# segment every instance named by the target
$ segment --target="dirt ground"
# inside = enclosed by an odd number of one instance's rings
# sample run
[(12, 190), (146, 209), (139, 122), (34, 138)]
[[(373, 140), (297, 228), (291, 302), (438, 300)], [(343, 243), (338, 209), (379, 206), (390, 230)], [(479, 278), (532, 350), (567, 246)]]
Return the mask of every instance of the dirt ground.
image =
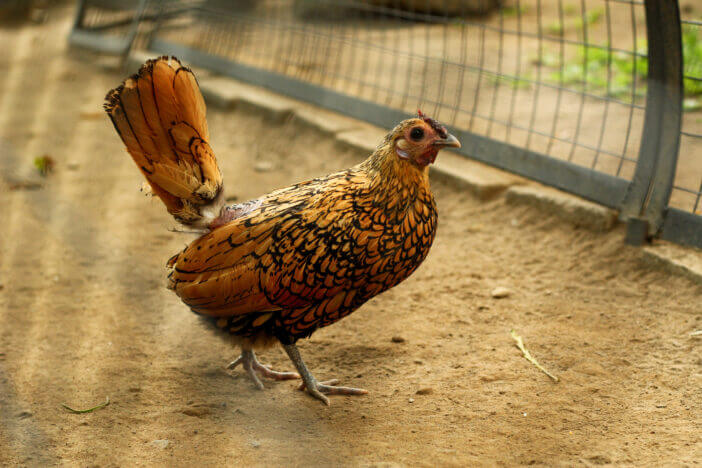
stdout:
[[(623, 245), (623, 230), (595, 235), (528, 207), (507, 206), (502, 199), (481, 203), (464, 192), (435, 184), (441, 220), (436, 242), (425, 264), (405, 283), (375, 299), (349, 317), (301, 343), (301, 352), (316, 375), (370, 390), (364, 397), (333, 397), (330, 408), (296, 390), (293, 382), (266, 383), (266, 391), (257, 391), (241, 371), (227, 372), (224, 367), (236, 353), (229, 344), (203, 329), (194, 315), (164, 286), (165, 260), (192, 238), (166, 230), (174, 224), (160, 204), (139, 194), (140, 176), (100, 108), (104, 93), (122, 77), (96, 65), (95, 59), (66, 54), (65, 35), (69, 26), (68, 15), (38, 26), (0, 29), (2, 69), (0, 88), (0, 465), (138, 466), (271, 465), (307, 466), (640, 465), (697, 466), (702, 458), (702, 378), (701, 337), (689, 334), (702, 328), (702, 289), (685, 279), (646, 267), (639, 250)], [(241, 200), (355, 163), (324, 137), (289, 125), (275, 126), (257, 116), (210, 111), (210, 129), (229, 192)], [(536, 358), (562, 380), (555, 384), (524, 359), (509, 335), (515, 328)], [(56, 170), (33, 188), (32, 159), (46, 153), (56, 161)], [(266, 351), (262, 358), (281, 370), (292, 367), (281, 350)], [(63, 410), (61, 403), (87, 409), (108, 397), (110, 405), (93, 413), (76, 415)], [(510, 297), (494, 300), (489, 294), (497, 285), (511, 289)], [(252, 168), (257, 161), (271, 162), (272, 170), (259, 173)]]

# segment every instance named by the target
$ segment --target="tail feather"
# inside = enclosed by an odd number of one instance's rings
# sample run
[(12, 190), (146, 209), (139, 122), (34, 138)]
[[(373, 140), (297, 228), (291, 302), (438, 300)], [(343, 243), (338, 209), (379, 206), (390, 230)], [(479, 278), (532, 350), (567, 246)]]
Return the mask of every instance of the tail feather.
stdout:
[(162, 57), (146, 62), (136, 75), (129, 78), (120, 86), (107, 94), (104, 107), (131, 156), (147, 180), (154, 194), (161, 198), (168, 210), (178, 221), (189, 225), (204, 226), (216, 216), (223, 202), (222, 191), (222, 178), (213, 152), (209, 144), (209, 133), (206, 120), (206, 107), (193, 73), (174, 58)]

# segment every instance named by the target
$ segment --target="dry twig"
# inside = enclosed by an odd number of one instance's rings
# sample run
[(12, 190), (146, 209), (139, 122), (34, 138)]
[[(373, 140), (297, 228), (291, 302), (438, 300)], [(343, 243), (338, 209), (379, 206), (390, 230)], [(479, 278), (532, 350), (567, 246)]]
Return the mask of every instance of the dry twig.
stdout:
[(559, 382), (559, 378), (552, 374), (541, 365), (536, 359), (532, 357), (530, 353), (526, 348), (523, 342), (522, 337), (518, 335), (514, 330), (511, 330), (510, 334), (512, 338), (516, 341), (516, 345), (521, 351), (524, 357), (536, 367), (544, 373), (555, 382)]

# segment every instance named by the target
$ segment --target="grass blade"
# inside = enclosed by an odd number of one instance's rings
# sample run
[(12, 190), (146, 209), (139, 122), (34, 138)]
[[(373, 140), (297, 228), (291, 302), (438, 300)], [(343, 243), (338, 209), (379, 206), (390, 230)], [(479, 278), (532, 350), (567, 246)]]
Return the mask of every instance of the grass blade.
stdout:
[(63, 403), (60, 405), (69, 411), (75, 414), (80, 414), (89, 413), (102, 408), (106, 407), (110, 402), (109, 397), (106, 397), (106, 401), (91, 408), (80, 410), (74, 409)]

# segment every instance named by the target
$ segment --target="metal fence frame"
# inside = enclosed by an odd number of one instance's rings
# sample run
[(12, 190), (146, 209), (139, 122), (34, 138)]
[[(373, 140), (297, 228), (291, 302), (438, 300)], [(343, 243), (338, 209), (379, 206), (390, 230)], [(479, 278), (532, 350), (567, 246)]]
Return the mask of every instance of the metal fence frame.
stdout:
[[(702, 216), (668, 206), (673, 185), (681, 135), (683, 107), (683, 58), (681, 32), (681, 19), (677, 0), (644, 0), (648, 46), (648, 85), (642, 138), (634, 175), (631, 181), (586, 167), (458, 128), (449, 128), (463, 143), (460, 153), (468, 157), (574, 194), (620, 211), (620, 218), (628, 223), (627, 242), (638, 245), (655, 236), (675, 242), (702, 248)], [(160, 38), (160, 22), (157, 18), (149, 35), (147, 49), (157, 54), (174, 55), (192, 64), (302, 100), (388, 129), (411, 115), (406, 112), (267, 70), (236, 62)], [(136, 23), (127, 40), (131, 47), (137, 28)], [(144, 0), (140, 0), (139, 14), (143, 13)]]
[[(148, 0), (138, 0), (135, 8), (124, 8), (127, 2), (123, 2), (112, 0), (79, 0), (72, 29), (68, 38), (70, 45), (91, 49), (103, 53), (126, 57), (130, 51), (134, 40)], [(98, 27), (90, 27), (84, 22), (87, 9), (92, 6), (108, 6), (113, 9), (120, 9), (120, 2), (124, 10), (134, 10), (133, 17), (125, 21), (114, 21), (103, 24)], [(114, 28), (129, 25), (126, 35), (111, 35), (105, 33)]]

